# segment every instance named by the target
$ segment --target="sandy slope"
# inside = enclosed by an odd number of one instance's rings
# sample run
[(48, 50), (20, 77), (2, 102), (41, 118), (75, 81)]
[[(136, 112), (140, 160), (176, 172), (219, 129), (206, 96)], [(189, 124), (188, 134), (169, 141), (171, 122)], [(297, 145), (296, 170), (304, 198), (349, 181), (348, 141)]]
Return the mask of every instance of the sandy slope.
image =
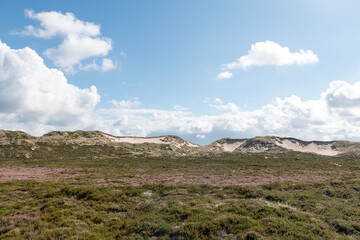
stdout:
[(291, 138), (269, 137), (257, 137), (250, 139), (227, 139), (224, 141), (217, 141), (215, 146), (219, 147), (225, 152), (233, 152), (240, 148), (244, 151), (249, 152), (263, 152), (274, 151), (278, 151), (277, 147), (289, 150), (301, 152), (306, 152), (329, 156), (334, 156), (340, 153), (337, 149), (333, 146), (334, 142), (329, 142), (309, 141), (309, 142)]
[(276, 142), (277, 145), (286, 149), (295, 151), (304, 152), (308, 152), (329, 156), (334, 156), (338, 154), (339, 154), (339, 152), (332, 148), (332, 143), (327, 143), (317, 144), (313, 142), (310, 143), (306, 145), (304, 144), (300, 144), (299, 142), (295, 141), (291, 141), (287, 139), (284, 139)]
[[(38, 143), (68, 144), (91, 145), (99, 145), (119, 143), (138, 144), (148, 144), (169, 145), (174, 150), (186, 150), (183, 154), (221, 152), (270, 152), (277, 153), (286, 150), (284, 149), (301, 152), (306, 152), (329, 156), (333, 156), (346, 153), (352, 153), (360, 155), (360, 143), (356, 142), (340, 141), (330, 141), (326, 142), (318, 141), (303, 141), (298, 139), (286, 137), (285, 138), (274, 136), (257, 137), (248, 139), (239, 139), (223, 138), (205, 146), (200, 146), (184, 140), (181, 138), (173, 135), (154, 137), (118, 137), (98, 131), (54, 131), (46, 134), (40, 137), (33, 137), (23, 132), (0, 130), (0, 145), (23, 144), (31, 146), (31, 150), (35, 149)], [(162, 148), (156, 148), (154, 145), (156, 151), (161, 151)]]
[(172, 137), (167, 136), (155, 137), (116, 137), (105, 134), (103, 135), (111, 140), (111, 141), (119, 143), (143, 144), (145, 143), (162, 144), (167, 144), (180, 148), (184, 146), (193, 147), (198, 147), (198, 145), (191, 143), (187, 141), (183, 141)]
[(225, 152), (232, 152), (237, 148), (244, 144), (245, 144), (246, 140), (242, 140), (244, 141), (240, 141), (229, 143), (225, 142), (227, 143), (219, 144), (218, 142), (218, 146), (221, 146)]
[[(303, 142), (299, 140), (292, 139), (288, 139), (276, 138), (274, 144), (285, 149), (301, 152), (306, 152), (329, 156), (336, 156), (340, 152), (332, 148), (332, 143), (330, 142), (319, 143), (311, 142)], [(120, 143), (142, 144), (146, 143), (159, 144), (168, 144), (177, 148), (180, 148), (186, 146), (193, 147), (195, 148), (200, 146), (187, 141), (181, 140), (174, 137), (169, 136), (153, 137), (117, 137), (105, 134), (103, 134), (113, 142)], [(239, 140), (237, 141), (227, 141), (223, 143), (217, 143), (216, 145), (221, 148), (225, 152), (234, 152), (237, 148), (242, 146), (246, 144), (247, 140), (245, 139)], [(266, 148), (267, 147), (258, 148), (262, 146), (257, 146), (257, 148), (252, 147), (248, 148), (249, 152), (264, 152), (270, 149)]]

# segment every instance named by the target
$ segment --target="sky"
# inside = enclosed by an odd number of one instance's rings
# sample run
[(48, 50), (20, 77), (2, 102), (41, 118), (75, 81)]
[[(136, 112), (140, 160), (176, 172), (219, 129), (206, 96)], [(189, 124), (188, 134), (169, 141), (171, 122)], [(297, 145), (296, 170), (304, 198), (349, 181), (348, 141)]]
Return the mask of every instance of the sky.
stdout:
[(99, 130), (118, 136), (145, 136), (176, 135), (198, 144), (207, 144), (217, 139), (228, 137), (241, 138), (270, 135), (295, 137), (305, 140), (360, 140), (360, 13), (360, 2), (353, 0), (298, 0), (240, 1), (236, 0), (128, 1), (0, 1), (0, 129), (21, 130), (37, 136), (56, 130)]

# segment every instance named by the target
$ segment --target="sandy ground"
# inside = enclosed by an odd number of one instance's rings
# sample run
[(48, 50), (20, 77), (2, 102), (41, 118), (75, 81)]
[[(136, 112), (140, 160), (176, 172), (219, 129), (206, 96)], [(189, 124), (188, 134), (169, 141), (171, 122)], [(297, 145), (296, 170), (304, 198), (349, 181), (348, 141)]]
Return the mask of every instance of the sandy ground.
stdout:
[(305, 146), (300, 145), (298, 142), (293, 142), (289, 140), (283, 140), (280, 142), (276, 142), (278, 146), (291, 150), (295, 151), (304, 152), (309, 152), (318, 154), (323, 155), (330, 156), (334, 156), (338, 154), (339, 152), (331, 148), (331, 144), (324, 144), (318, 145), (314, 143), (311, 143)]
[[(184, 146), (195, 147), (200, 147), (187, 141), (181, 142), (166, 136), (158, 137), (116, 137), (105, 134), (103, 135), (108, 138), (113, 142), (122, 143), (141, 144), (145, 143), (162, 144), (168, 144), (175, 147), (180, 148)], [(286, 149), (295, 151), (304, 152), (316, 153), (321, 155), (332, 156), (339, 154), (339, 152), (331, 148), (331, 144), (319, 144), (311, 143), (307, 145), (303, 145), (298, 142), (294, 142), (286, 139), (276, 141), (275, 144)], [(223, 151), (228, 152), (233, 152), (237, 148), (242, 145), (246, 143), (246, 140), (232, 143), (228, 143), (218, 144), (218, 146), (223, 148)], [(252, 152), (263, 152), (269, 149), (265, 148), (257, 149), (248, 149)]]
[(182, 142), (172, 141), (168, 139), (170, 138), (164, 137), (116, 137), (110, 136), (105, 134), (104, 136), (110, 139), (111, 141), (119, 143), (123, 143), (140, 144), (146, 143), (163, 144), (167, 144), (172, 145), (179, 148), (185, 146), (185, 145), (191, 147), (198, 147), (198, 145), (185, 141), (181, 143)]
[[(329, 156), (334, 156), (338, 154), (339, 154), (339, 152), (333, 149), (331, 143), (321, 144), (311, 143), (307, 145), (303, 145), (298, 142), (293, 142), (287, 139), (281, 140), (280, 139), (275, 142), (275, 144), (283, 148), (290, 150), (301, 152), (306, 152)], [(219, 147), (222, 147), (225, 152), (232, 152), (237, 148), (244, 144), (245, 144), (246, 140), (242, 141), (238, 141), (240, 142), (218, 144)], [(268, 148), (264, 147), (262, 148), (249, 148), (248, 150), (251, 152), (264, 152), (268, 150)]]
[(1, 182), (13, 180), (34, 180), (38, 181), (49, 180), (54, 180), (60, 178), (55, 176), (57, 174), (61, 174), (61, 178), (69, 178), (74, 176), (72, 175), (66, 174), (66, 171), (70, 170), (74, 170), (72, 169), (60, 168), (27, 168), (22, 167), (18, 168), (0, 168), (0, 180)]
[(237, 148), (242, 145), (245, 144), (246, 140), (242, 141), (240, 141), (232, 143), (217, 144), (221, 146), (222, 146), (224, 151), (227, 152), (232, 152)]

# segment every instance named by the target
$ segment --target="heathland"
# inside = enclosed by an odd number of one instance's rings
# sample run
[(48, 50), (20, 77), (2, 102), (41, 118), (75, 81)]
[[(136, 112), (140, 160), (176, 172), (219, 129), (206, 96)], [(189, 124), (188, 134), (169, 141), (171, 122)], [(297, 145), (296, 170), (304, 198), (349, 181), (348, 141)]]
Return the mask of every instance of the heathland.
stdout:
[(222, 139), (206, 146), (198, 146), (175, 136), (166, 136), (151, 138), (116, 137), (96, 131), (53, 132), (40, 137), (34, 137), (22, 132), (4, 131), (0, 130), (0, 239), (360, 239), (360, 184), (359, 143), (343, 141), (321, 142), (317, 141), (307, 142), (292, 138), (260, 137), (249, 139)]

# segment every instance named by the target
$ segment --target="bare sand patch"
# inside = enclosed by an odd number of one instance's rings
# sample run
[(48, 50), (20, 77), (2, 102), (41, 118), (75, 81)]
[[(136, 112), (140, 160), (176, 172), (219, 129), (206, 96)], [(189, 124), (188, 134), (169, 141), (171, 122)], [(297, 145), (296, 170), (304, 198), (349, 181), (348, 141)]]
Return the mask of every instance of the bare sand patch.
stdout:
[[(18, 168), (0, 168), (0, 180), (1, 182), (13, 180), (34, 180), (38, 181), (47, 180), (55, 180), (61, 178), (67, 178), (72, 177), (72, 175), (64, 174), (62, 173), (66, 173), (66, 171), (70, 171), (75, 169), (67, 168), (47, 168), (43, 167), (33, 168), (20, 167)], [(63, 175), (61, 177), (57, 177), (56, 174), (61, 174)]]
[(167, 144), (180, 148), (184, 146), (193, 147), (199, 147), (199, 146), (190, 142), (181, 140), (181, 141), (178, 140), (174, 138), (168, 136), (154, 137), (117, 137), (105, 134), (103, 135), (108, 138), (113, 142), (120, 143), (142, 144), (146, 143), (159, 144)]
[(291, 141), (287, 139), (284, 140), (275, 142), (277, 145), (286, 149), (287, 149), (300, 152), (307, 152), (314, 153), (322, 155), (330, 156), (334, 156), (338, 154), (339, 152), (332, 148), (332, 147), (331, 143), (325, 144), (326, 143), (320, 144), (315, 144), (314, 142), (310, 143), (307, 145), (300, 144), (299, 142)]
[(246, 140), (242, 140), (244, 141), (231, 142), (231, 143), (218, 144), (218, 146), (222, 146), (223, 150), (226, 152), (232, 152), (239, 147), (245, 144), (246, 142)]

